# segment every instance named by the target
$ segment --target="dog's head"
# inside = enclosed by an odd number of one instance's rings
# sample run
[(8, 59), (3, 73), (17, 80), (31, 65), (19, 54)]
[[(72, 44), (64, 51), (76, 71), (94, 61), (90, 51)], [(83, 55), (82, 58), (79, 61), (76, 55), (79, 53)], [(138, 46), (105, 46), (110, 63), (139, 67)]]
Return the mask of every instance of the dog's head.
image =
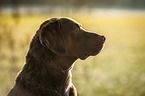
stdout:
[(41, 24), (41, 25), (39, 29), (39, 35), (40, 41), (43, 46), (48, 48), (53, 52), (56, 54), (66, 56), (72, 57), (76, 57), (82, 59), (82, 60), (87, 58), (89, 56), (93, 56), (98, 54), (102, 48), (105, 41), (105, 36), (94, 33), (92, 33), (83, 29), (81, 25), (82, 24), (80, 24), (72, 19), (68, 18), (52, 18), (48, 20), (47, 20)]

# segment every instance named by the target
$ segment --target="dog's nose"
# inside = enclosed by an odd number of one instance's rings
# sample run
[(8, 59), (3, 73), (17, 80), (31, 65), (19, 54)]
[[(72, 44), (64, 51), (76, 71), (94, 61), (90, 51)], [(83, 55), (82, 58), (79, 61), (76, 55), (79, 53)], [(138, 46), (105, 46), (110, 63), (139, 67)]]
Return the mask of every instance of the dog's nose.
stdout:
[(106, 37), (102, 35), (101, 37), (100, 35), (100, 40), (104, 42), (106, 38)]

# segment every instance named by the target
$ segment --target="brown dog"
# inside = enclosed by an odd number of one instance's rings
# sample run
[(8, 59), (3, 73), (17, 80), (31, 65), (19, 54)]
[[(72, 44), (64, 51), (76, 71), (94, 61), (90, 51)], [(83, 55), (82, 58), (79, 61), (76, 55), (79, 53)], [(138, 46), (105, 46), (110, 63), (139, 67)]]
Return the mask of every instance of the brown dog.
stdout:
[(41, 24), (40, 28), (37, 31), (34, 37), (31, 42), (29, 50), (26, 57), (26, 63), (17, 78), (16, 81), (15, 85), (11, 90), (8, 95), (9, 96), (77, 96), (76, 90), (74, 86), (71, 81), (71, 70), (73, 66), (73, 62), (79, 58), (83, 60), (87, 58), (89, 55), (93, 56), (98, 54), (102, 48), (105, 41), (105, 37), (104, 36), (93, 33), (88, 32), (82, 28), (80, 24), (73, 20), (69, 18), (52, 18), (48, 20), (47, 20)]

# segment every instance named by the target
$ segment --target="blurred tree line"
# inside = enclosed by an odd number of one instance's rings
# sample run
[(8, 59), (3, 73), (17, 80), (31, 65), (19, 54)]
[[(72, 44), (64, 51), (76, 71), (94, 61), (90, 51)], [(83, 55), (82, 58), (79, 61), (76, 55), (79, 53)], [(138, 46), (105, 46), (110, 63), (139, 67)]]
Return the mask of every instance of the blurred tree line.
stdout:
[[(33, 14), (34, 11), (32, 12), (33, 9), (32, 8), (33, 6), (37, 6), (37, 8), (41, 6), (46, 6), (48, 7), (44, 9), (40, 9), (41, 11), (46, 10), (43, 12), (41, 12), (41, 14), (44, 13), (58, 13), (58, 9), (62, 8), (60, 13), (64, 13), (67, 13), (68, 15), (68, 10), (69, 12), (71, 7), (71, 11), (73, 7), (73, 11), (79, 10), (79, 8), (83, 8), (87, 8), (87, 10), (85, 9), (85, 11), (87, 11), (91, 9), (94, 8), (133, 8), (144, 9), (145, 7), (145, 0), (0, 0), (0, 15), (1, 13), (2, 8), (6, 6), (6, 7), (10, 7), (12, 9), (12, 13), (11, 13), (13, 18), (15, 19), (16, 24), (19, 23), (20, 13), (21, 15), (20, 10), (21, 12), (20, 7), (23, 6), (24, 6), (28, 8), (27, 13), (29, 14)], [(55, 10), (56, 12), (53, 11)], [(57, 8), (58, 6), (59, 8)], [(38, 10), (37, 11), (38, 13)]]
[(62, 6), (77, 7), (98, 7), (96, 6), (107, 7), (113, 6), (117, 7), (115, 6), (124, 7), (145, 7), (145, 0), (0, 0), (0, 4), (1, 6), (6, 5), (15, 5), (19, 4), (20, 5), (42, 5), (57, 6)]

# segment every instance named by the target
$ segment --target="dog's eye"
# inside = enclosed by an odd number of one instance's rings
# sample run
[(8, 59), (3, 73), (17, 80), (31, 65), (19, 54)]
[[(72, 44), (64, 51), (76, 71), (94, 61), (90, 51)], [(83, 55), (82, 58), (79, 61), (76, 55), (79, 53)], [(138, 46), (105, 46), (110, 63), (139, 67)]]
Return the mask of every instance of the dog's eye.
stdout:
[(75, 28), (74, 31), (75, 32), (79, 32), (81, 30), (79, 28)]

